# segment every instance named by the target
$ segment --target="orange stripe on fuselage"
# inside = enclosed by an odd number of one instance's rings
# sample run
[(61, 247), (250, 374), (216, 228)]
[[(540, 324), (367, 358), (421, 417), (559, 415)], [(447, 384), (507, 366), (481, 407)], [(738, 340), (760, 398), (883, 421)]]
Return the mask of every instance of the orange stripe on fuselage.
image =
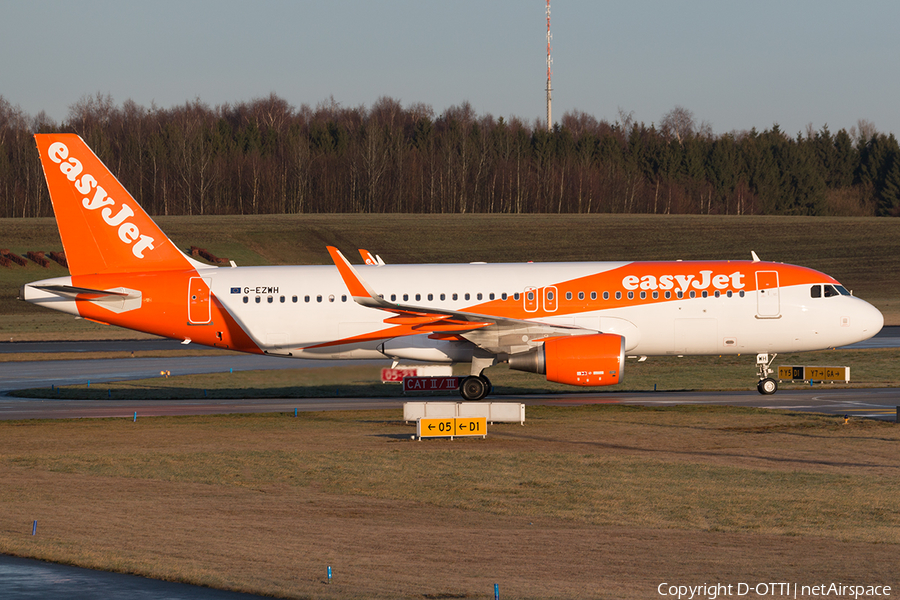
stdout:
[[(705, 290), (711, 298), (717, 290), (721, 294), (757, 291), (756, 271), (778, 271), (780, 287), (819, 283), (840, 284), (830, 276), (808, 268), (777, 263), (742, 261), (680, 261), (676, 262), (633, 262), (618, 268), (537, 288), (537, 308), (533, 311), (526, 310), (523, 297), (516, 302), (511, 295), (507, 300), (495, 300), (465, 308), (465, 312), (517, 319), (531, 319), (657, 304), (690, 299), (690, 291), (700, 298)], [(546, 291), (554, 287), (556, 310), (546, 310), (545, 303)], [(609, 292), (609, 299), (603, 299), (603, 292)], [(591, 292), (596, 292), (597, 298), (591, 299)], [(584, 299), (578, 299), (578, 293), (584, 293)], [(683, 292), (683, 298), (678, 298), (678, 291)], [(616, 299), (616, 292), (621, 293), (621, 298)], [(566, 299), (570, 292), (573, 298)], [(670, 292), (670, 297), (666, 298), (666, 292)], [(658, 297), (653, 297), (654, 290)]]
[[(460, 311), (502, 318), (525, 320), (572, 315), (576, 314), (691, 300), (690, 292), (695, 292), (696, 299), (701, 299), (704, 291), (712, 298), (717, 290), (724, 297), (729, 291), (736, 297), (742, 292), (756, 292), (758, 271), (778, 272), (779, 287), (828, 283), (839, 285), (835, 278), (809, 268), (778, 263), (741, 261), (669, 261), (663, 262), (633, 262), (614, 269), (537, 288), (537, 309), (533, 311), (526, 310), (523, 296), (517, 302), (510, 292), (507, 300), (499, 299), (467, 307)], [(383, 340), (392, 338), (425, 333), (450, 333), (484, 327), (486, 323), (447, 323), (443, 315), (424, 315), (412, 318), (386, 316), (383, 322), (387, 324), (405, 323), (399, 326), (317, 345), (310, 348), (340, 345), (356, 342)], [(554, 290), (556, 310), (546, 310), (544, 300), (547, 290)], [(416, 320), (422, 321), (420, 325), (410, 326)], [(591, 292), (596, 292), (596, 299), (591, 299)], [(604, 291), (610, 295), (608, 299), (603, 298)], [(584, 299), (577, 298), (579, 293), (584, 293)], [(572, 300), (566, 297), (571, 292)], [(617, 291), (622, 295), (616, 299)], [(678, 297), (679, 290), (684, 297)]]

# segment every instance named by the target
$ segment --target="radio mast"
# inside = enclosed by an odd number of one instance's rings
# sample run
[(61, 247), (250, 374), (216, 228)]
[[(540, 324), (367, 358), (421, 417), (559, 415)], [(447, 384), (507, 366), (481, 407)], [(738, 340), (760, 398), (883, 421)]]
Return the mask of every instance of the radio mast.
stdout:
[(547, 128), (548, 132), (552, 132), (551, 103), (551, 67), (552, 63), (551, 52), (551, 44), (552, 36), (550, 30), (550, 0), (547, 0), (546, 10), (547, 28), (547, 84), (546, 88), (547, 116)]

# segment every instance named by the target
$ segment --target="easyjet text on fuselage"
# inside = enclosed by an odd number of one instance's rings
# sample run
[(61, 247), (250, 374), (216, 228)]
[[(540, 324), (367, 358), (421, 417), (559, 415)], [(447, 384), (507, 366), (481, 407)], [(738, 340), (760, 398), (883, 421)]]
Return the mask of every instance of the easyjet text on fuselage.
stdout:
[(738, 290), (745, 288), (743, 280), (745, 274), (739, 271), (728, 274), (719, 274), (713, 275), (713, 270), (700, 270), (699, 275), (693, 274), (684, 274), (672, 275), (666, 274), (658, 276), (654, 275), (627, 275), (622, 280), (622, 286), (627, 290), (671, 290), (676, 289), (682, 292), (686, 292), (691, 288), (698, 290), (704, 290), (712, 287), (719, 290), (724, 290), (730, 288)]

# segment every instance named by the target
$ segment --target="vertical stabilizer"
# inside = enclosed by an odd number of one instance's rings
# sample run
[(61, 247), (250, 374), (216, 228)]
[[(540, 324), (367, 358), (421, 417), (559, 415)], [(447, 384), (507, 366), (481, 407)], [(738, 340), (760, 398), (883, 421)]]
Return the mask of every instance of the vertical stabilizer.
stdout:
[(79, 136), (72, 134), (36, 134), (35, 138), (71, 275), (102, 273), (152, 271), (195, 268), (203, 265), (188, 258), (173, 244)]

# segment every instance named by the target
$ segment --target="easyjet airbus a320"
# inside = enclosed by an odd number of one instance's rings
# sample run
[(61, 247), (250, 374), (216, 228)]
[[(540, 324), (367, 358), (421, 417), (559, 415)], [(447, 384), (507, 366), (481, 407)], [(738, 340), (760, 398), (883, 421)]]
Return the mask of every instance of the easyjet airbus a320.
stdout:
[(328, 247), (334, 266), (213, 267), (194, 260), (179, 251), (79, 137), (72, 134), (40, 134), (35, 136), (71, 275), (27, 284), (20, 291), (23, 300), (96, 321), (195, 343), (246, 352), (307, 359), (359, 358), (471, 363), (471, 372), (459, 385), (464, 399), (482, 399), (492, 388), (482, 371), (492, 365), (508, 361), (510, 368), (544, 374), (547, 380), (579, 386), (605, 386), (621, 382), (625, 356), (756, 354), (760, 393), (769, 394), (778, 389), (769, 367), (776, 353), (825, 349), (865, 340), (880, 331), (884, 317), (875, 307), (851, 295), (834, 278), (809, 268), (754, 260), (750, 261), (600, 262), (501, 264), (387, 265), (363, 251), (367, 265), (354, 268), (337, 248)]

